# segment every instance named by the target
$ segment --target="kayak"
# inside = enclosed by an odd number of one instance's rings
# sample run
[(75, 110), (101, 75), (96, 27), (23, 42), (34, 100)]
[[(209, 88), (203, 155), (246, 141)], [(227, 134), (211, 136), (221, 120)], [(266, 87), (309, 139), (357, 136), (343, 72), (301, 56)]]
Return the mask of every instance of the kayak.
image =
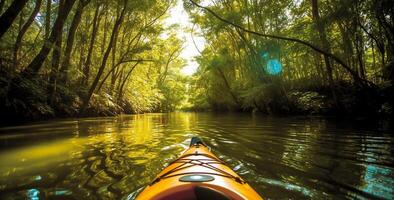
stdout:
[(136, 198), (136, 200), (203, 200), (207, 199), (220, 200), (257, 200), (262, 199), (257, 192), (238, 175), (222, 161), (211, 152), (209, 147), (198, 137), (193, 137), (190, 144), (189, 148), (182, 153), (181, 156), (171, 163), (162, 171), (156, 177)]

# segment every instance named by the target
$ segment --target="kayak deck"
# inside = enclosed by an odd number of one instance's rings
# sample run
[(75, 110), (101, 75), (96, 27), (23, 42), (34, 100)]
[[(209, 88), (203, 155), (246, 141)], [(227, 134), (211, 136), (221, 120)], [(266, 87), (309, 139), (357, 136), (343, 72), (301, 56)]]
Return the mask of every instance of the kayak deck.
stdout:
[(193, 138), (191, 144), (190, 148), (185, 151), (180, 157), (173, 162), (160, 173), (158, 175), (151, 184), (146, 187), (137, 197), (137, 200), (147, 199), (158, 200), (179, 200), (177, 199), (189, 200), (212, 199), (225, 200), (236, 199), (234, 200), (249, 199), (262, 199), (248, 184), (224, 163), (212, 153), (211, 153), (207, 147), (201, 140)]

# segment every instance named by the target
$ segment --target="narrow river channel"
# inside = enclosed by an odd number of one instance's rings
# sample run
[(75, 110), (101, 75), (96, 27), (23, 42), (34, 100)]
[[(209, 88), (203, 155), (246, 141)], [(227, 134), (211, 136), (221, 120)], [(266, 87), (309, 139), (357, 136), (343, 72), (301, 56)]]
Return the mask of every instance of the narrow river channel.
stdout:
[(367, 127), (362, 124), (322, 118), (293, 117), (277, 118), (246, 114), (174, 113), (169, 114), (146, 114), (104, 118), (96, 118), (57, 120), (12, 127), (0, 128), (0, 199), (129, 199), (133, 193), (151, 181), (166, 164), (174, 159), (186, 148), (192, 136), (200, 136), (212, 149), (216, 154), (246, 180), (263, 198), (279, 199), (394, 199), (394, 132), (380, 123), (375, 128)]

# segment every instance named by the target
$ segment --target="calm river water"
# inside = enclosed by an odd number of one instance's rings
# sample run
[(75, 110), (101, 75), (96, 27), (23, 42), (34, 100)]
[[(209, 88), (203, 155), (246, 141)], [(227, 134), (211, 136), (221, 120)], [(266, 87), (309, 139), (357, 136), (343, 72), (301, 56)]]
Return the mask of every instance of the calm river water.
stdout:
[(239, 114), (177, 113), (169, 114), (149, 114), (102, 118), (92, 118), (73, 120), (57, 120), (20, 126), (0, 128), (0, 199), (130, 199), (133, 193), (151, 181), (166, 164), (177, 157), (188, 145), (190, 138), (195, 135), (199, 136), (209, 145), (216, 154), (254, 187), (264, 198), (281, 199), (394, 199), (394, 138), (393, 131), (379, 124), (374, 128), (369, 128), (359, 124), (329, 120), (322, 118), (291, 117), (277, 118)]

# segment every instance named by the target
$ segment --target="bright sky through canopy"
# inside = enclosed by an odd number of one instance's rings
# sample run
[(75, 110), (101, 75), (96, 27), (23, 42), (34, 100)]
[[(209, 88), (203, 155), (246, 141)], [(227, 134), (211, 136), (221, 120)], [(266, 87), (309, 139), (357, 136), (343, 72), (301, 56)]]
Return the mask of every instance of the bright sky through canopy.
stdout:
[(193, 36), (196, 46), (193, 44), (193, 40), (191, 35), (189, 31), (194, 25), (189, 21), (189, 16), (186, 11), (183, 7), (183, 3), (182, 0), (178, 0), (176, 6), (172, 8), (169, 12), (170, 16), (165, 20), (165, 25), (169, 26), (173, 24), (179, 24), (180, 26), (177, 33), (178, 37), (184, 39), (185, 41), (183, 50), (179, 56), (183, 58), (187, 61), (187, 65), (182, 69), (182, 73), (186, 75), (191, 75), (195, 73), (198, 67), (198, 63), (192, 58), (199, 55), (196, 45), (200, 51), (204, 49), (205, 41), (203, 37), (198, 37), (199, 30), (198, 26), (194, 26), (194, 32)]

